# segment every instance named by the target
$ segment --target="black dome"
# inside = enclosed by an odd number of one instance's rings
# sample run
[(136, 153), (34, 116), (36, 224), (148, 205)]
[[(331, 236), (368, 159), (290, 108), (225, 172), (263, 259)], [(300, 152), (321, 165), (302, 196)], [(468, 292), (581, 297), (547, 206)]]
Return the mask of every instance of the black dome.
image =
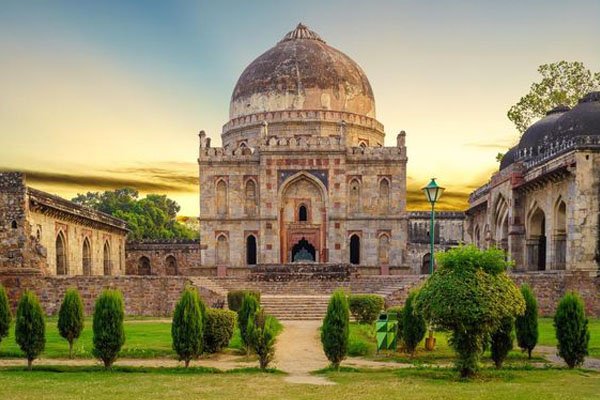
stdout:
[(502, 170), (512, 164), (515, 160), (516, 147), (512, 147), (506, 152), (500, 162), (500, 168), (498, 169)]
[(556, 127), (553, 137), (557, 139), (568, 137), (587, 135), (591, 135), (600, 136), (600, 91), (589, 93), (581, 99), (575, 107), (570, 111), (560, 116), (556, 123)]
[(534, 157), (537, 154), (537, 146), (543, 143), (545, 137), (550, 138), (554, 136), (556, 123), (558, 119), (566, 113), (569, 109), (568, 107), (560, 105), (547, 112), (546, 116), (533, 124), (525, 131), (518, 145), (519, 149), (527, 149), (532, 148)]

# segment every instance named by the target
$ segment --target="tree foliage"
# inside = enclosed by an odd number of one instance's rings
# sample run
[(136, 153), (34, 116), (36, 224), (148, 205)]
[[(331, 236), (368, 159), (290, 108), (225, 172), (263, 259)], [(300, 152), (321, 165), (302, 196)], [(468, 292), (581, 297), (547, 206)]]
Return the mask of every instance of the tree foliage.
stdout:
[(350, 312), (359, 323), (364, 324), (373, 324), (377, 319), (384, 306), (384, 299), (382, 296), (371, 294), (358, 294), (348, 296), (348, 300)]
[(498, 369), (501, 368), (504, 361), (513, 347), (514, 336), (513, 332), (514, 318), (510, 316), (504, 318), (496, 331), (491, 336), (491, 357)]
[(180, 210), (180, 206), (175, 201), (170, 199), (165, 195), (149, 194), (144, 198), (139, 198), (139, 193), (131, 188), (123, 188), (112, 191), (98, 192), (89, 192), (85, 194), (79, 194), (71, 200), (76, 203), (111, 215), (126, 221), (131, 231), (127, 237), (132, 240), (147, 239), (170, 239), (174, 238), (193, 239), (198, 237), (198, 232), (177, 221), (177, 214)]
[(558, 351), (558, 355), (563, 358), (570, 368), (581, 365), (588, 354), (588, 347), (590, 336), (588, 328), (588, 321), (585, 315), (583, 300), (574, 292), (566, 294), (561, 300), (557, 307), (556, 313), (554, 317), (554, 325), (556, 333)]
[(18, 304), (17, 311), (15, 329), (15, 336), (16, 342), (26, 357), (28, 362), (28, 369), (31, 370), (33, 360), (41, 354), (45, 347), (46, 338), (45, 337), (45, 319), (44, 314), (37, 297), (34, 293), (26, 290), (23, 294)]
[(12, 319), (12, 315), (9, 300), (5, 289), (0, 283), (0, 342), (8, 335), (11, 321)]
[(342, 290), (336, 290), (333, 294), (329, 302), (326, 315), (324, 319), (321, 334), (321, 340), (324, 352), (334, 368), (339, 369), (339, 365), (346, 357), (348, 349), (349, 337), (349, 308), (347, 298), (345, 294)]
[(180, 299), (175, 308), (171, 329), (172, 341), (172, 345), (180, 360), (184, 360), (186, 369), (191, 360), (196, 358), (203, 352), (203, 316), (197, 292), (194, 288), (189, 287), (184, 290)]
[(216, 353), (220, 351), (228, 345), (233, 335), (237, 318), (237, 314), (232, 310), (214, 309), (210, 308), (206, 310), (206, 317), (203, 321), (204, 352), (209, 353)]
[(521, 288), (521, 292), (525, 302), (525, 313), (521, 316), (517, 316), (515, 322), (515, 328), (518, 346), (524, 351), (528, 351), (528, 356), (531, 360), (532, 351), (535, 347), (537, 343), (539, 334), (538, 329), (538, 307), (536, 298), (530, 286), (524, 283)]
[(413, 291), (408, 295), (401, 315), (402, 321), (400, 325), (402, 326), (402, 332), (401, 337), (404, 344), (404, 347), (407, 353), (414, 354), (415, 351), (418, 345), (424, 338), (426, 331), (426, 322), (419, 310), (415, 308), (415, 299), (418, 293)]
[(534, 120), (544, 117), (546, 112), (559, 105), (575, 106), (580, 98), (600, 85), (600, 72), (594, 73), (587, 69), (582, 62), (569, 62), (565, 60), (539, 66), (538, 71), (542, 77), (540, 81), (532, 84), (529, 92), (510, 108), (507, 114), (509, 120), (513, 122), (520, 133), (524, 132)]
[(243, 344), (247, 351), (251, 350), (251, 345), (249, 339), (247, 330), (248, 322), (255, 313), (259, 310), (260, 306), (259, 302), (254, 295), (247, 293), (244, 296), (240, 309), (238, 312), (238, 322), (240, 330), (240, 334)]
[(103, 362), (106, 369), (110, 368), (116, 359), (121, 348), (125, 341), (124, 324), (124, 306), (123, 297), (120, 291), (116, 290), (105, 290), (96, 300), (93, 318), (93, 343), (92, 354)]
[(242, 290), (232, 290), (227, 293), (227, 298), (228, 308), (233, 311), (237, 313), (240, 309), (244, 298), (247, 294), (254, 296), (260, 304), (261, 295), (260, 291), (254, 290), (240, 289)]
[(69, 357), (73, 359), (73, 343), (80, 335), (84, 326), (84, 308), (82, 300), (78, 291), (74, 288), (69, 288), (66, 292), (59, 311), (57, 327), (60, 335), (68, 341), (69, 345)]
[(250, 316), (246, 330), (247, 332), (249, 344), (253, 351), (258, 355), (260, 368), (263, 370), (267, 368), (269, 363), (272, 361), (275, 351), (275, 345), (276, 337), (280, 329), (278, 321), (273, 317), (266, 314), (263, 309), (259, 309), (256, 313)]
[(503, 251), (498, 249), (479, 250), (473, 245), (458, 247), (438, 255), (439, 267), (419, 291), (416, 300), (416, 307), (431, 324), (451, 332), (450, 343), (458, 355), (456, 365), (462, 377), (468, 377), (476, 373), (485, 340), (499, 328), (504, 318), (523, 314), (525, 306), (521, 293), (506, 273), (509, 263), (505, 261)]

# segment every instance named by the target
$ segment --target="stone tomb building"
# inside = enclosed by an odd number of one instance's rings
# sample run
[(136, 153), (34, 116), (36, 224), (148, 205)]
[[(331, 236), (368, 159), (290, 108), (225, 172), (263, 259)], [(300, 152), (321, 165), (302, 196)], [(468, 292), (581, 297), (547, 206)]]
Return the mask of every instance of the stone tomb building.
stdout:
[(203, 268), (216, 268), (221, 276), (257, 264), (284, 264), (296, 262), (339, 263), (355, 264), (372, 273), (397, 273), (405, 266), (407, 245), (406, 182), (406, 150), (404, 132), (398, 134), (394, 147), (384, 147), (384, 126), (376, 120), (374, 95), (365, 73), (352, 59), (329, 45), (314, 32), (300, 24), (273, 47), (253, 61), (242, 73), (233, 91), (230, 107), (230, 120), (223, 126), (222, 147), (212, 147), (205, 133), (201, 131), (199, 155), (201, 263)]
[(23, 275), (27, 274), (58, 275), (120, 275), (125, 273), (125, 239), (128, 231), (125, 222), (108, 215), (86, 208), (56, 196), (26, 186), (25, 176), (20, 173), (6, 172), (0, 174), (0, 275)]

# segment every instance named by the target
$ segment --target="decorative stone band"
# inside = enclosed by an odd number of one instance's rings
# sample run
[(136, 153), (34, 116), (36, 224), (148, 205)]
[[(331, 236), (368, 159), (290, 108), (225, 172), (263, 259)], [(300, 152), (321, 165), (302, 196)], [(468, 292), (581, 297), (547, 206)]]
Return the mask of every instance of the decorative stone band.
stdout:
[(533, 148), (519, 149), (516, 155), (516, 161), (522, 161), (527, 169), (531, 168), (545, 162), (550, 159), (574, 149), (600, 149), (600, 136), (592, 135), (585, 135), (581, 136), (570, 137), (566, 139), (558, 140), (544, 143), (537, 148), (537, 156), (532, 157), (533, 152)]

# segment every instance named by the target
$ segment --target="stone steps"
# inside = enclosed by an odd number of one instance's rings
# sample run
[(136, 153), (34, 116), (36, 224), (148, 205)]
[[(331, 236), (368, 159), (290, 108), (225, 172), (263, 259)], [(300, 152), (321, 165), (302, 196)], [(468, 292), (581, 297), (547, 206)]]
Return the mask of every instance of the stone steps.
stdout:
[(299, 295), (263, 295), (261, 298), (261, 304), (269, 315), (272, 315), (280, 320), (322, 320), (326, 312), (329, 300), (329, 296)]

